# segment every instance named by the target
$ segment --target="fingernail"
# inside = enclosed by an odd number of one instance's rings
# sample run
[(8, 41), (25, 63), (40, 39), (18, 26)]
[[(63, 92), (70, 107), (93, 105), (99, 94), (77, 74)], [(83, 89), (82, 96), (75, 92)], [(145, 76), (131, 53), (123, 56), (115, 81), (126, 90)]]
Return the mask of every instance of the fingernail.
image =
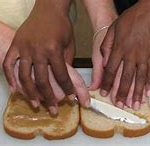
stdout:
[(72, 95), (68, 95), (68, 98), (72, 101), (74, 101), (76, 97), (76, 95), (74, 94), (70, 94)]
[(132, 106), (132, 100), (130, 100), (126, 102), (126, 107), (127, 105), (130, 109)]
[(132, 99), (127, 106), (131, 108), (132, 106)]
[(35, 100), (31, 100), (31, 103), (34, 108), (37, 108), (39, 106), (39, 102)]
[(106, 97), (108, 93), (106, 90), (101, 90), (100, 92), (101, 96)]
[(90, 107), (90, 100), (88, 99), (85, 103), (85, 107), (88, 108)]
[(148, 90), (147, 93), (147, 97), (150, 97), (150, 90)]
[(133, 107), (134, 110), (139, 110), (140, 108), (140, 102), (139, 101), (135, 101)]
[(119, 101), (116, 103), (116, 106), (122, 109), (124, 106), (123, 102)]
[(50, 113), (54, 115), (58, 114), (57, 113), (57, 110), (55, 106), (50, 106), (49, 109)]

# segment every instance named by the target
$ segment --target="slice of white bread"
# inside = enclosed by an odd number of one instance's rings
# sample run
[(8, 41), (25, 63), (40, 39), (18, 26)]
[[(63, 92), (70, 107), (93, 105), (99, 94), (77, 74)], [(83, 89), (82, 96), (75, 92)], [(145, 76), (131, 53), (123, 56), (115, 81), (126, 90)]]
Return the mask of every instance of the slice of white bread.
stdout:
[[(136, 137), (144, 135), (150, 132), (150, 109), (148, 99), (145, 99), (145, 101), (142, 105), (140, 110), (139, 111), (135, 111), (127, 107), (124, 108), (124, 110), (135, 114), (146, 119), (149, 122), (143, 125), (139, 124), (131, 124), (123, 122), (117, 121), (112, 120), (107, 118), (102, 115), (96, 113), (88, 109), (80, 108), (81, 116), (81, 122), (82, 128), (85, 134), (86, 134), (93, 137), (104, 138), (108, 138), (113, 136), (116, 132), (120, 133), (126, 137)], [(96, 98), (97, 99), (108, 103), (111, 104), (110, 99), (109, 97), (101, 97), (99, 94), (99, 90), (95, 90), (97, 91), (90, 91), (90, 95)]]
[(52, 117), (48, 112), (44, 106), (40, 106), (40, 110), (33, 110), (29, 104), (25, 99), (20, 93), (16, 93), (12, 95), (11, 95), (8, 102), (6, 109), (3, 116), (3, 123), (5, 131), (10, 135), (21, 139), (31, 139), (35, 137), (37, 136), (35, 135), (41, 134), (47, 139), (61, 139), (69, 137), (75, 134), (78, 128), (79, 120), (79, 108), (77, 104), (71, 105), (70, 105), (66, 103), (62, 103), (59, 107), (59, 113), (57, 117)]

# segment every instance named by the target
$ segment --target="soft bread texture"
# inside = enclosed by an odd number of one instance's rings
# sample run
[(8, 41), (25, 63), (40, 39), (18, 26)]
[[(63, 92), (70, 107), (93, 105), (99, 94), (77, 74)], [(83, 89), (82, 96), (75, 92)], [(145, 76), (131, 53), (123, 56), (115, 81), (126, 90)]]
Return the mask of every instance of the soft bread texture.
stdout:
[[(25, 99), (20, 93), (16, 93), (11, 95), (8, 102), (7, 107), (4, 113), (3, 120), (4, 127), (6, 132), (10, 135), (17, 138), (24, 139), (31, 139), (35, 137), (39, 134), (41, 134), (47, 139), (61, 139), (69, 137), (75, 134), (77, 131), (79, 123), (79, 117), (80, 119), (81, 125), (84, 132), (86, 134), (93, 137), (104, 138), (108, 138), (113, 136), (117, 132), (127, 137), (136, 137), (144, 135), (150, 132), (150, 109), (148, 99), (145, 99), (145, 101), (142, 105), (141, 109), (139, 111), (135, 111), (129, 108), (125, 107), (124, 110), (135, 114), (147, 119), (148, 123), (143, 125), (139, 124), (131, 124), (112, 120), (105, 117), (92, 111), (92, 110), (80, 107), (80, 116), (79, 113), (79, 109), (78, 105), (71, 106), (66, 103), (62, 103), (59, 107), (59, 115), (56, 117), (51, 117), (48, 112), (44, 106), (40, 106), (40, 109), (37, 111), (32, 109), (29, 104)], [(91, 91), (90, 94), (97, 99), (111, 104), (109, 97), (101, 97), (99, 94), (99, 90), (95, 91)]]
[(57, 117), (52, 117), (48, 112), (44, 106), (40, 106), (40, 110), (33, 110), (23, 96), (19, 93), (14, 93), (16, 94), (11, 95), (8, 102), (3, 118), (3, 122), (5, 131), (10, 135), (17, 138), (24, 139), (31, 139), (35, 137), (39, 134), (41, 134), (47, 139), (61, 139), (69, 137), (75, 134), (78, 128), (79, 120), (79, 108), (77, 104), (73, 105), (70, 105), (66, 103), (59, 105), (59, 113)]
[[(145, 99), (144, 103), (142, 105), (140, 110), (139, 111), (135, 111), (130, 108), (126, 107), (123, 109), (129, 112), (133, 113), (147, 119), (148, 123), (147, 123), (143, 125), (139, 124), (131, 124), (123, 122), (117, 121), (112, 120), (107, 118), (88, 109), (80, 108), (81, 116), (81, 122), (82, 128), (85, 134), (86, 134), (93, 137), (104, 138), (108, 138), (113, 136), (116, 132), (120, 133), (126, 137), (135, 137), (142, 136), (150, 132), (150, 109), (148, 99)], [(99, 94), (99, 90), (95, 91), (90, 91), (90, 95), (96, 98), (97, 99), (108, 103), (111, 104), (110, 98), (108, 97), (101, 97)]]

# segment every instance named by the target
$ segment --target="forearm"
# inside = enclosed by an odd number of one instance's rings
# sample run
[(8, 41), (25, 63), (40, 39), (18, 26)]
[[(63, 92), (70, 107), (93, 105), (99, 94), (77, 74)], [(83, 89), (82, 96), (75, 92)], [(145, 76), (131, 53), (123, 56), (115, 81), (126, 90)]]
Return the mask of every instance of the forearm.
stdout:
[(2, 64), (7, 52), (9, 48), (15, 33), (13, 29), (12, 29), (8, 26), (5, 24), (1, 22), (0, 23), (0, 33), (1, 31), (0, 36), (0, 70), (2, 68)]
[(88, 13), (91, 20), (92, 25), (95, 32), (98, 28), (99, 29), (101, 23), (102, 26), (109, 25), (117, 18), (117, 15), (116, 8), (115, 8), (113, 0), (83, 0)]
[(59, 12), (64, 15), (65, 14), (66, 16), (66, 14), (68, 15), (70, 7), (71, 1), (73, 0), (36, 0), (35, 6), (34, 6), (33, 10), (37, 9), (45, 12), (46, 13), (47, 13), (57, 10), (57, 12)]

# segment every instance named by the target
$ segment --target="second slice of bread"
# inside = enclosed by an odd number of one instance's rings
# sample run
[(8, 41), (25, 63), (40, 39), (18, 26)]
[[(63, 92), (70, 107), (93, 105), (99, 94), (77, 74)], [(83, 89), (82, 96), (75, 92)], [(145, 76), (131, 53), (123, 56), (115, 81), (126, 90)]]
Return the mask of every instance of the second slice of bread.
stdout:
[(22, 139), (30, 139), (34, 138), (37, 134), (41, 134), (47, 139), (60, 139), (69, 137), (75, 134), (78, 128), (79, 120), (79, 109), (78, 105), (71, 106), (66, 103), (63, 104), (59, 106), (59, 113), (57, 117), (51, 117), (49, 113), (44, 106), (40, 106), (40, 109), (37, 111), (32, 109), (27, 101), (26, 101), (24, 95), (23, 97), (20, 93), (16, 93), (12, 95), (11, 95), (8, 102), (3, 118), (3, 122), (4, 126), (6, 132), (12, 136)]
[[(150, 109), (148, 101), (148, 98), (142, 105), (140, 110), (139, 111), (135, 111), (127, 107), (124, 108), (124, 110), (135, 114), (145, 118), (147, 119), (148, 123), (143, 125), (139, 124), (131, 124), (123, 122), (117, 121), (112, 120), (107, 118), (102, 115), (96, 113), (88, 109), (81, 108), (80, 110), (81, 112), (81, 123), (84, 133), (93, 137), (106, 138), (112, 137), (116, 131), (117, 132), (120, 133), (127, 137), (136, 137), (144, 135), (150, 132)], [(101, 97), (99, 94), (99, 90), (95, 91), (91, 91), (90, 94), (97, 99), (105, 102), (111, 104), (110, 98), (108, 97)]]

